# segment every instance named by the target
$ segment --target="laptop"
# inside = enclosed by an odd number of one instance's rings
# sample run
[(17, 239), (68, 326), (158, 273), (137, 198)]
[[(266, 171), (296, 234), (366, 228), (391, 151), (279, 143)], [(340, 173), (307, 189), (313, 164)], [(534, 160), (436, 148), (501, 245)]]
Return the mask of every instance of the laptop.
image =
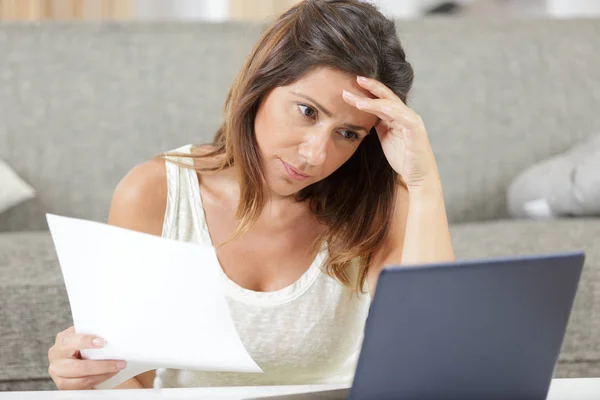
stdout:
[(584, 254), (580, 252), (487, 259), (417, 266), (390, 266), (382, 270), (366, 323), (363, 342), (352, 385), (349, 389), (329, 390), (309, 393), (273, 396), (263, 398), (287, 400), (320, 399), (487, 399), (545, 399), (552, 380), (584, 262)]

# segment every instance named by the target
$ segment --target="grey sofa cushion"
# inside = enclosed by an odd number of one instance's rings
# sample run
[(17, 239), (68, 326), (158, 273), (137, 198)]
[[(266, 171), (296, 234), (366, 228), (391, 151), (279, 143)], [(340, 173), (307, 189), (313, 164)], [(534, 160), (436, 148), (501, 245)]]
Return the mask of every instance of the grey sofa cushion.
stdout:
[(7, 391), (40, 391), (55, 390), (57, 389), (55, 384), (49, 377), (44, 379), (13, 380), (7, 381), (0, 381), (0, 392)]
[(0, 156), (22, 177), (38, 190), (38, 197), (0, 215), (0, 231), (37, 230), (47, 229), (45, 212), (104, 221), (107, 217), (112, 193), (121, 178), (134, 166), (162, 152), (189, 143), (210, 142), (220, 123), (224, 99), (235, 74), (263, 28), (260, 24), (174, 24), (84, 23), (16, 24), (8, 23), (0, 25)]
[[(234, 23), (110, 24), (84, 23), (20, 24), (2, 23), (0, 33), (0, 156), (39, 191), (39, 196), (0, 215), (0, 231), (47, 229), (44, 214), (50, 212), (105, 221), (112, 192), (121, 177), (134, 165), (173, 147), (210, 140), (221, 120), (223, 100), (236, 72), (262, 31), (263, 25)], [(528, 166), (567, 149), (592, 132), (599, 130), (600, 50), (600, 20), (498, 20), (433, 19), (397, 22), (398, 31), (415, 70), (415, 83), (409, 104), (423, 117), (440, 167), (450, 221), (460, 222), (507, 217), (505, 194), (511, 179)]]
[(10, 384), (6, 382), (30, 379), (39, 379), (39, 388), (46, 387), (43, 379), (48, 379), (48, 370), (47, 351), (54, 342), (56, 334), (72, 324), (68, 300), (51, 238), (48, 232), (0, 233), (0, 385), (8, 387), (21, 387), (17, 381)]
[[(48, 232), (0, 233), (0, 338), (0, 389), (25, 387), (31, 390), (52, 387), (48, 380), (47, 351), (54, 341), (56, 333), (72, 325), (69, 305), (52, 241)], [(600, 312), (600, 248), (597, 244), (597, 239), (600, 235), (600, 220), (561, 220), (549, 222), (523, 220), (489, 223), (457, 225), (451, 227), (455, 250), (458, 258), (471, 258), (580, 249), (585, 250), (588, 256), (556, 373), (558, 377), (577, 377), (600, 376)]]
[(600, 232), (600, 219), (566, 219), (547, 221), (521, 220), (466, 224), (451, 227), (454, 247), (457, 258), (462, 259), (492, 256), (519, 255), (577, 250), (583, 250), (587, 253), (585, 263), (562, 349), (556, 374), (559, 377), (600, 377), (600, 301)]

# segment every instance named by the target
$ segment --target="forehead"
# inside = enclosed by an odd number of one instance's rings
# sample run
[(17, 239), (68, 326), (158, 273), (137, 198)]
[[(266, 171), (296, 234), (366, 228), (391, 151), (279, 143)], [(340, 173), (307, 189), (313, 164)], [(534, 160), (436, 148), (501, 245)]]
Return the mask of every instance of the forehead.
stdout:
[(319, 67), (307, 73), (295, 82), (287, 87), (293, 90), (300, 89), (309, 90), (327, 95), (341, 96), (342, 90), (347, 90), (373, 98), (374, 96), (369, 92), (358, 85), (356, 81), (356, 75), (325, 67)]
[(376, 97), (358, 85), (355, 75), (327, 68), (318, 68), (306, 74), (295, 82), (287, 86), (280, 88), (284, 90), (288, 93), (300, 93), (310, 97), (333, 113), (335, 117), (343, 118), (345, 122), (361, 125), (370, 129), (377, 121), (377, 117), (373, 114), (358, 109), (344, 100), (342, 96), (342, 91), (346, 90), (356, 94), (372, 98)]

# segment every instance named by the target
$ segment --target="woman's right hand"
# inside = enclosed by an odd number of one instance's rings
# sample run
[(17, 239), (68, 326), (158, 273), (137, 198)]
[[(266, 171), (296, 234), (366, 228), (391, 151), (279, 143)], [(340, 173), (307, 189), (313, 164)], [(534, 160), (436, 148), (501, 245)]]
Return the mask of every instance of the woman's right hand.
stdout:
[(55, 344), (48, 350), (49, 367), (48, 372), (59, 390), (80, 390), (93, 389), (94, 386), (103, 382), (114, 376), (126, 366), (126, 362), (121, 360), (84, 360), (81, 356), (80, 350), (87, 349), (102, 348), (104, 344), (104, 340), (92, 335), (86, 335), (76, 334), (73, 325), (71, 327), (57, 334)]

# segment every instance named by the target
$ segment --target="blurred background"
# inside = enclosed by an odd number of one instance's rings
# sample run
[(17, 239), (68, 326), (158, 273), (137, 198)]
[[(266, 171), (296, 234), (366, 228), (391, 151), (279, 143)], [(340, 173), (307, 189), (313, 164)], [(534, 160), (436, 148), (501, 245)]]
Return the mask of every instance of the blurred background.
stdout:
[[(299, 0), (0, 0), (0, 391), (57, 389), (48, 374), (48, 351), (58, 333), (73, 324), (69, 301), (46, 218), (47, 213), (106, 222), (114, 188), (132, 167), (160, 153), (191, 143), (209, 143), (222, 122), (223, 103), (236, 74), (268, 23), (267, 22)], [(554, 377), (565, 378), (600, 377), (600, 101), (600, 0), (371, 0), (389, 17), (399, 22), (396, 28), (416, 76), (408, 104), (423, 117), (439, 166), (455, 252), (458, 259), (584, 250), (587, 259)]]
[[(0, 20), (66, 20), (81, 19), (85, 20), (106, 19), (149, 20), (191, 20), (214, 21), (239, 20), (258, 20), (269, 19), (294, 4), (297, 0), (0, 0)], [(600, 1), (596, 0), (457, 0), (451, 1), (429, 0), (372, 0), (390, 16), (397, 18), (417, 18), (437, 14), (462, 16), (491, 17), (502, 15), (521, 17), (548, 17), (564, 18), (600, 15)]]

